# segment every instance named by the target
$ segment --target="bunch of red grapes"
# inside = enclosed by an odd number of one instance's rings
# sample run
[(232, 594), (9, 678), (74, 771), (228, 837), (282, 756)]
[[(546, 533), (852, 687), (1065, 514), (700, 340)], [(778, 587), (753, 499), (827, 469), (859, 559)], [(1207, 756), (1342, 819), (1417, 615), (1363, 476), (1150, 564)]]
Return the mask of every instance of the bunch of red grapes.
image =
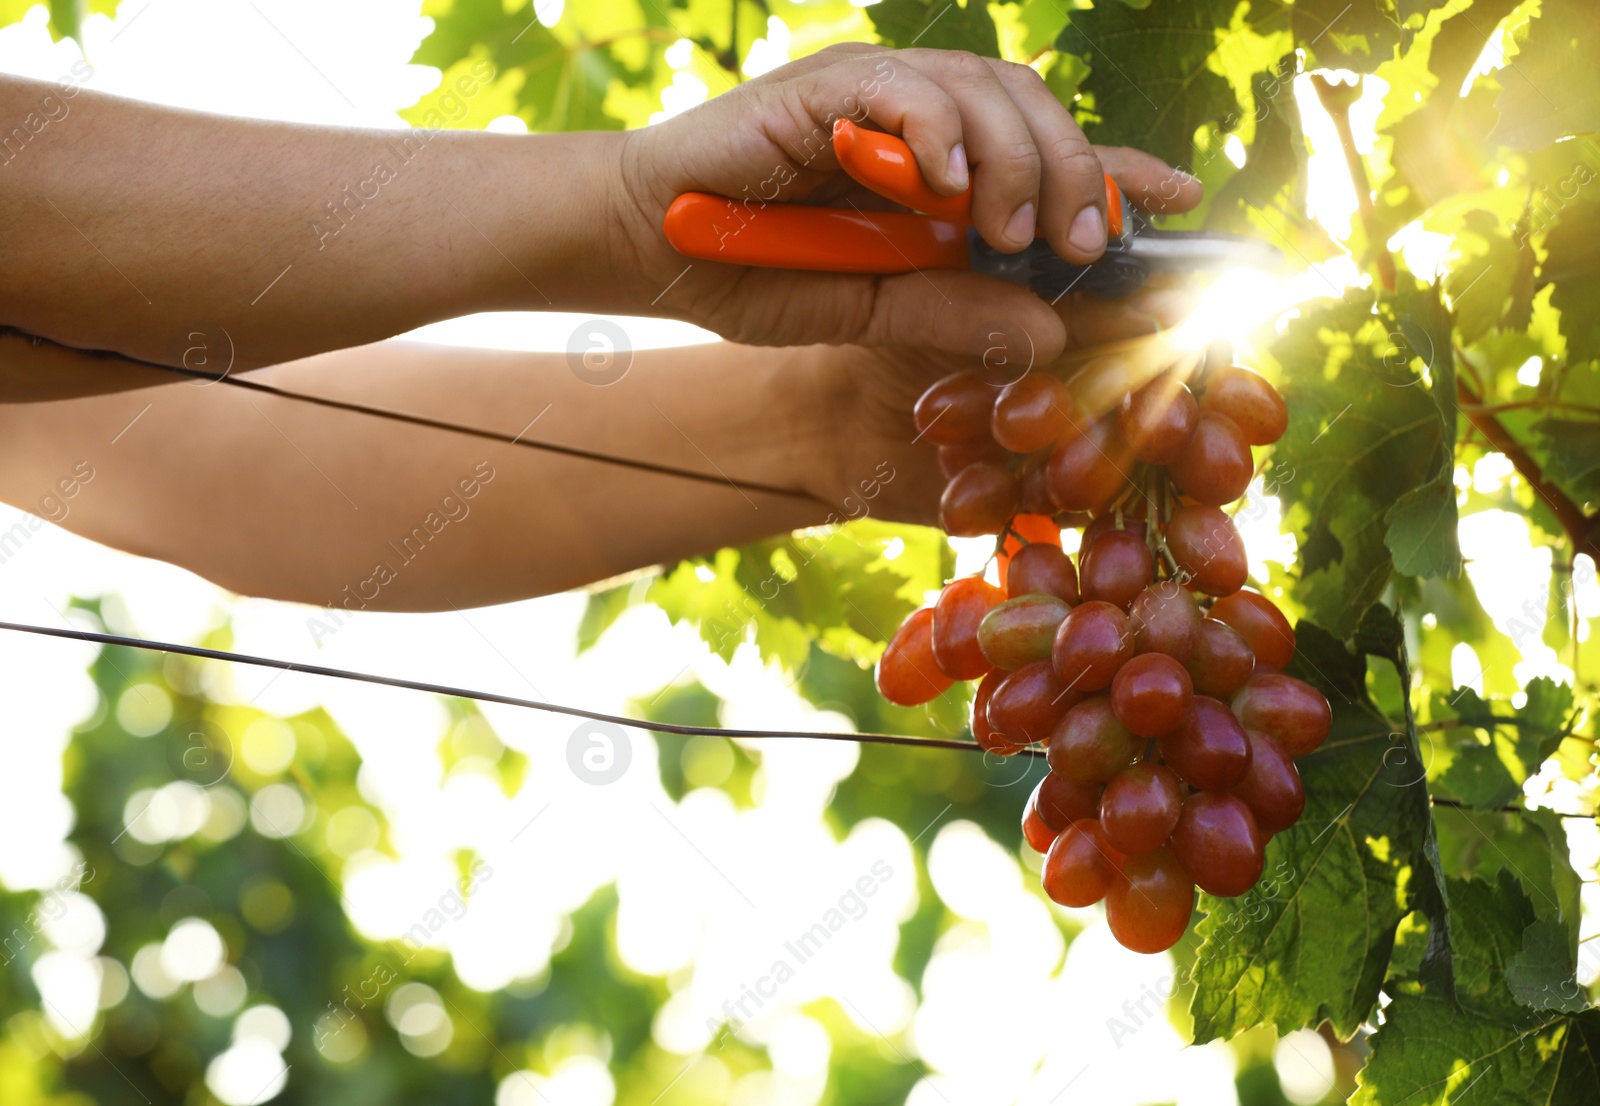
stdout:
[[(1306, 798), (1294, 759), (1316, 750), (1330, 731), (1331, 709), (1319, 690), (1282, 672), (1295, 652), (1295, 631), (1273, 601), (1245, 587), (1248, 563), (1239, 533), (1221, 507), (1243, 496), (1255, 472), (1251, 447), (1276, 442), (1287, 426), (1285, 401), (1267, 380), (1245, 368), (1225, 363), (1200, 373), (1174, 365), (1134, 390), (1123, 390), (1114, 410), (1094, 418), (1062, 379), (1036, 370), (1000, 389), (976, 372), (957, 373), (930, 386), (915, 407), (916, 430), (936, 444), (948, 482), (940, 508), (944, 528), (956, 536), (998, 535), (999, 587), (976, 575), (946, 584), (934, 605), (910, 614), (890, 642), (877, 670), (878, 689), (901, 706), (928, 702), (959, 680), (980, 680), (973, 701), (972, 734), (985, 749), (1008, 755), (1044, 742), (1050, 770), (1028, 800), (1021, 825), (1028, 844), (1043, 854), (1042, 887), (1055, 902), (1077, 908), (1104, 901), (1111, 932), (1128, 949), (1151, 954), (1172, 947), (1189, 928), (1197, 886), (1216, 897), (1250, 891), (1263, 872), (1265, 843), (1298, 820)], [(1060, 546), (1061, 528), (1082, 525), (1077, 564)], [(1098, 407), (1116, 402), (1101, 386)]]

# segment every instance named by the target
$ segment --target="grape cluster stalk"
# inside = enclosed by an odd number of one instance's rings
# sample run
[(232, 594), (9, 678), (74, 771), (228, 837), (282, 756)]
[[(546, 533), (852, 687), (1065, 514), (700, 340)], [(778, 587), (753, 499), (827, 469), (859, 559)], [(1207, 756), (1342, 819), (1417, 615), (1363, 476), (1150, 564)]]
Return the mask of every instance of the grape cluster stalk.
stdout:
[[(1042, 742), (1050, 770), (1026, 801), (1022, 836), (1043, 857), (1042, 888), (1056, 903), (1079, 908), (1103, 901), (1113, 936), (1128, 949), (1151, 954), (1172, 947), (1189, 928), (1198, 888), (1218, 897), (1244, 895), (1263, 874), (1265, 844), (1300, 818), (1306, 795), (1294, 760), (1319, 748), (1332, 726), (1330, 704), (1316, 688), (1283, 672), (1295, 652), (1295, 630), (1271, 599), (1247, 587), (1247, 558), (1238, 530), (1222, 508), (1243, 496), (1256, 470), (1252, 448), (1277, 442), (1288, 425), (1286, 404), (1270, 381), (1214, 352), (1207, 359), (1131, 370), (1117, 362), (1087, 367), (1069, 381), (1036, 369), (1001, 388), (976, 370), (936, 381), (918, 400), (912, 417), (918, 434), (935, 444), (946, 479), (940, 521), (952, 536), (997, 536), (998, 587), (979, 575), (954, 580), (899, 627), (877, 667), (877, 688), (891, 703), (926, 703), (959, 681), (977, 680), (972, 717), (973, 738), (988, 751), (1010, 755)], [(1060, 545), (1063, 527), (1082, 529), (1076, 562)]]

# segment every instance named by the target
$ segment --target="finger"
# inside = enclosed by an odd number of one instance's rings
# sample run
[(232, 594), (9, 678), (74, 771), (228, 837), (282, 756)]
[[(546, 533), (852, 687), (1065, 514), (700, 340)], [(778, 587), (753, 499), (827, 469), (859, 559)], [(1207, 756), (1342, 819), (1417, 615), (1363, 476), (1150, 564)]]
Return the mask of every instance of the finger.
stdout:
[(1066, 329), (1067, 348), (1083, 349), (1155, 333), (1175, 327), (1192, 313), (1195, 301), (1192, 293), (1179, 289), (1147, 290), (1122, 299), (1103, 299), (1086, 292), (1073, 293), (1059, 301), (1056, 309)]
[(1135, 206), (1147, 212), (1164, 213), (1177, 213), (1192, 210), (1203, 197), (1203, 186), (1199, 180), (1182, 171), (1171, 167), (1155, 156), (1130, 147), (1095, 147), (1100, 162)]
[(1098, 155), (1068, 111), (1050, 91), (1037, 73), (1028, 66), (991, 59), (990, 64), (1020, 110), (1042, 159), (1038, 232), (1062, 258), (1077, 264), (1087, 264), (1099, 258), (1107, 245), (1107, 198), (1102, 165)]
[(889, 50), (882, 45), (862, 42), (843, 42), (830, 45), (803, 57), (787, 63), (747, 82), (747, 87), (759, 84), (770, 84), (800, 77), (833, 64), (846, 57), (885, 53)]
[[(850, 54), (825, 67), (775, 87), (775, 94), (798, 101), (798, 111), (829, 129), (838, 118), (849, 118), (859, 122), (869, 118), (884, 129), (901, 136), (913, 152), (924, 180), (944, 194), (956, 194), (967, 186), (965, 155), (956, 153), (962, 142), (962, 116), (954, 99), (942, 87), (896, 53)], [(832, 160), (830, 128), (828, 135), (828, 159)]]
[(907, 60), (951, 95), (959, 108), (966, 157), (970, 161), (973, 186), (972, 222), (987, 241), (997, 249), (1015, 252), (1032, 243), (1037, 229), (1042, 156), (1021, 110), (986, 58), (962, 51), (918, 50), (903, 52)]
[(1009, 360), (1034, 364), (1048, 364), (1063, 351), (1067, 328), (1054, 310), (1027, 288), (988, 276), (959, 271), (942, 270), (881, 277), (869, 313), (849, 342), (877, 346), (907, 346), (981, 357), (996, 344), (995, 334), (1002, 334)]

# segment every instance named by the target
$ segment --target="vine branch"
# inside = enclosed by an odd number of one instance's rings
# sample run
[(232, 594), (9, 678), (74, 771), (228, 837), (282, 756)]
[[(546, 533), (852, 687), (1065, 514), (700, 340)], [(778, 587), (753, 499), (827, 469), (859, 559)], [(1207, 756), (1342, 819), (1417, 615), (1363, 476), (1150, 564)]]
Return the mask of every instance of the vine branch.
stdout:
[[(1544, 501), (1561, 526), (1575, 553), (1584, 552), (1600, 560), (1600, 535), (1594, 518), (1590, 516), (1558, 486), (1544, 475), (1540, 465), (1493, 414), (1483, 407), (1482, 398), (1462, 373), (1457, 373), (1457, 390), (1462, 412), (1473, 426), (1495, 450), (1506, 456), (1514, 468)], [(1455, 351), (1458, 362), (1468, 363), (1464, 354), (1458, 347)]]

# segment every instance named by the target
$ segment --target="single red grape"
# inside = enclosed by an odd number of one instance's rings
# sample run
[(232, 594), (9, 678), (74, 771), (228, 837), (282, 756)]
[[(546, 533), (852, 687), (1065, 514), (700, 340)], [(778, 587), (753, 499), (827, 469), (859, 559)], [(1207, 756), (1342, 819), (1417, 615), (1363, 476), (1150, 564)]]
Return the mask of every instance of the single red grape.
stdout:
[(994, 692), (1007, 674), (1004, 670), (995, 670), (983, 677), (975, 692), (972, 704), (971, 729), (976, 743), (987, 751), (1008, 755), (1018, 752), (1023, 746), (1013, 743), (992, 727), (988, 720), (987, 706)]
[(1005, 601), (991, 610), (979, 625), (978, 642), (983, 655), (999, 669), (1015, 669), (1034, 661), (1050, 657), (1058, 628), (1072, 609), (1066, 601), (1054, 595), (1028, 594)]
[(1135, 654), (1162, 653), (1182, 663), (1190, 657), (1196, 644), (1204, 617), (1192, 592), (1171, 579), (1150, 584), (1134, 600), (1129, 610), (1129, 624), (1134, 636)]
[(1060, 510), (1076, 511), (1097, 509), (1110, 502), (1128, 483), (1133, 465), (1132, 455), (1116, 431), (1114, 419), (1104, 418), (1086, 425), (1082, 434), (1069, 434), (1054, 445), (1047, 464), (1046, 479), (1052, 499)]
[(1081, 693), (1067, 689), (1047, 660), (1031, 662), (1009, 673), (994, 690), (988, 702), (987, 715), (989, 725), (1009, 744), (1019, 747), (1047, 739), (1065, 715), (1082, 697)]
[(1202, 405), (1204, 409), (1225, 415), (1239, 427), (1248, 443), (1254, 445), (1268, 445), (1281, 438), (1287, 427), (1287, 407), (1282, 397), (1271, 383), (1252, 371), (1238, 366), (1228, 366), (1208, 373)]
[[(1142, 541), (1146, 540), (1147, 526), (1144, 518), (1125, 510), (1121, 512), (1121, 522), (1118, 524), (1118, 512), (1109, 512), (1098, 514), (1083, 528), (1080, 544), (1080, 550), (1088, 548), (1106, 534), (1116, 531), (1125, 531), (1134, 535)], [(1141, 500), (1136, 503), (1135, 510), (1142, 512), (1145, 506)]]
[(1243, 727), (1226, 705), (1210, 697), (1195, 695), (1187, 716), (1177, 728), (1160, 739), (1160, 751), (1165, 762), (1186, 782), (1197, 788), (1221, 791), (1232, 787), (1244, 777), (1249, 765), (1250, 747)]
[(1184, 667), (1172, 658), (1160, 653), (1148, 653), (1135, 656), (1122, 665), (1113, 679), (1110, 695), (1113, 710), (1119, 720), (1135, 735), (1146, 738), (1160, 737), (1174, 729), (1185, 719), (1193, 698), (1192, 680)]
[(1137, 857), (1126, 857), (1119, 866), (1118, 876), (1106, 893), (1106, 918), (1113, 935), (1126, 949), (1147, 954), (1165, 951), (1177, 943), (1187, 931), (1195, 900), (1194, 882), (1171, 848), (1163, 847)]
[(986, 462), (977, 462), (964, 469), (946, 485), (940, 504), (940, 523), (951, 536), (968, 537), (997, 534), (1016, 511), (1020, 494), (1016, 478), (1002, 466)]
[(1057, 832), (1048, 827), (1032, 801), (1030, 801), (1025, 808), (1021, 823), (1024, 840), (1035, 852), (1047, 853), (1057, 837)]
[(1184, 494), (1197, 502), (1217, 506), (1233, 502), (1244, 494), (1254, 473), (1254, 464), (1250, 448), (1239, 428), (1226, 416), (1207, 410), (1200, 415), (1192, 435), (1179, 456), (1168, 469), (1173, 481)]
[(1108, 686), (1119, 668), (1133, 655), (1133, 638), (1126, 615), (1118, 608), (1105, 602), (1089, 601), (1071, 609), (1060, 623), (1055, 635), (1051, 656), (1057, 673), (1067, 685), (1080, 692), (1098, 691)]
[(1169, 550), (1190, 586), (1201, 592), (1219, 597), (1231, 594), (1242, 588), (1248, 576), (1248, 563), (1243, 543), (1231, 519), (1214, 506), (1192, 505), (1183, 507), (1174, 512), (1167, 524), (1166, 537)]
[(1147, 853), (1165, 844), (1178, 821), (1182, 803), (1180, 782), (1171, 770), (1162, 765), (1147, 761), (1123, 769), (1108, 782), (1099, 805), (1099, 816), (1105, 836), (1118, 850), (1129, 856)]
[(1095, 784), (1071, 781), (1053, 772), (1047, 772), (1030, 797), (1029, 803), (1038, 809), (1041, 819), (1054, 832), (1060, 833), (1072, 822), (1082, 819), (1094, 819), (1099, 813), (1101, 799), (1099, 787)]
[(1248, 730), (1247, 735), (1251, 748), (1251, 764), (1244, 778), (1231, 791), (1249, 806), (1259, 828), (1267, 836), (1291, 827), (1299, 818), (1304, 809), (1306, 798), (1304, 788), (1294, 761), (1274, 738), (1260, 731)]
[(1006, 587), (1008, 595), (1012, 598), (1033, 594), (1053, 595), (1070, 604), (1077, 604), (1080, 598), (1076, 568), (1071, 559), (1059, 546), (1039, 543), (1026, 546), (1013, 555), (1009, 564)]
[(1231, 793), (1202, 791), (1192, 794), (1183, 801), (1181, 814), (1172, 835), (1172, 848), (1196, 884), (1207, 893), (1221, 897), (1237, 896), (1249, 890), (1259, 880), (1264, 862), (1264, 840), (1248, 805)]
[(1186, 663), (1197, 693), (1228, 701), (1250, 678), (1256, 667), (1255, 656), (1246, 640), (1232, 627), (1215, 619), (1206, 618), (1200, 624), (1194, 650)]
[(1050, 515), (1020, 512), (1010, 520), (996, 555), (999, 586), (1004, 589), (1008, 587), (1010, 563), (1014, 556), (1030, 544), (1043, 544), (1059, 548), (1061, 544), (1061, 528)]
[(1139, 459), (1150, 464), (1167, 465), (1176, 461), (1192, 435), (1199, 416), (1198, 405), (1185, 383), (1169, 372), (1157, 378), (1138, 390), (1125, 395), (1118, 412), (1118, 430)]
[(1257, 673), (1233, 698), (1233, 711), (1247, 728), (1265, 732), (1277, 740), (1291, 757), (1305, 756), (1319, 747), (1326, 738), (1331, 728), (1331, 708), (1326, 698), (1314, 687), (1298, 679), (1279, 673)]
[(1121, 858), (1105, 840), (1099, 823), (1090, 818), (1074, 822), (1057, 837), (1046, 856), (1041, 876), (1042, 887), (1052, 900), (1064, 906), (1083, 907), (1092, 905), (1104, 897), (1115, 879)]
[(999, 393), (973, 371), (963, 371), (946, 377), (934, 383), (917, 400), (913, 412), (913, 420), (918, 436), (938, 444), (952, 444), (988, 434), (992, 408)]
[(1146, 541), (1124, 531), (1114, 531), (1101, 537), (1080, 553), (1080, 588), (1084, 599), (1103, 601), (1126, 610), (1136, 596), (1150, 584), (1154, 577), (1154, 560)]
[(878, 664), (876, 678), (879, 691), (890, 702), (903, 706), (913, 706), (932, 700), (950, 687), (953, 681), (938, 668), (933, 655), (932, 640), (933, 608), (921, 608), (907, 617), (888, 644)]
[(1007, 449), (1017, 453), (1029, 453), (1053, 444), (1074, 422), (1082, 419), (1071, 394), (1064, 382), (1048, 373), (1031, 372), (1005, 387), (994, 405), (990, 426), (993, 438)]
[(939, 445), (937, 451), (938, 462), (943, 475), (948, 481), (970, 465), (981, 462), (986, 462), (1004, 465), (1009, 456), (1006, 450), (986, 435), (953, 443)]
[(1130, 732), (1116, 718), (1106, 696), (1097, 696), (1081, 702), (1068, 711), (1048, 740), (1047, 757), (1051, 770), (1067, 779), (1083, 783), (1098, 783), (1106, 781), (1130, 764), (1143, 746), (1143, 742)]
[(1004, 592), (977, 575), (954, 580), (943, 588), (933, 608), (932, 649), (938, 668), (953, 680), (971, 680), (980, 678), (994, 668), (978, 646), (978, 629), (985, 615), (1006, 598)]
[(1017, 477), (1019, 484), (1019, 511), (1024, 514), (1045, 517), (1053, 516), (1057, 510), (1050, 494), (1046, 475), (1047, 455), (1042, 452), (1024, 457), (1018, 468)]
[(1234, 627), (1250, 646), (1258, 662), (1280, 668), (1288, 664), (1295, 651), (1295, 632), (1278, 607), (1264, 596), (1252, 590), (1245, 589), (1218, 600), (1211, 609), (1210, 617)]

